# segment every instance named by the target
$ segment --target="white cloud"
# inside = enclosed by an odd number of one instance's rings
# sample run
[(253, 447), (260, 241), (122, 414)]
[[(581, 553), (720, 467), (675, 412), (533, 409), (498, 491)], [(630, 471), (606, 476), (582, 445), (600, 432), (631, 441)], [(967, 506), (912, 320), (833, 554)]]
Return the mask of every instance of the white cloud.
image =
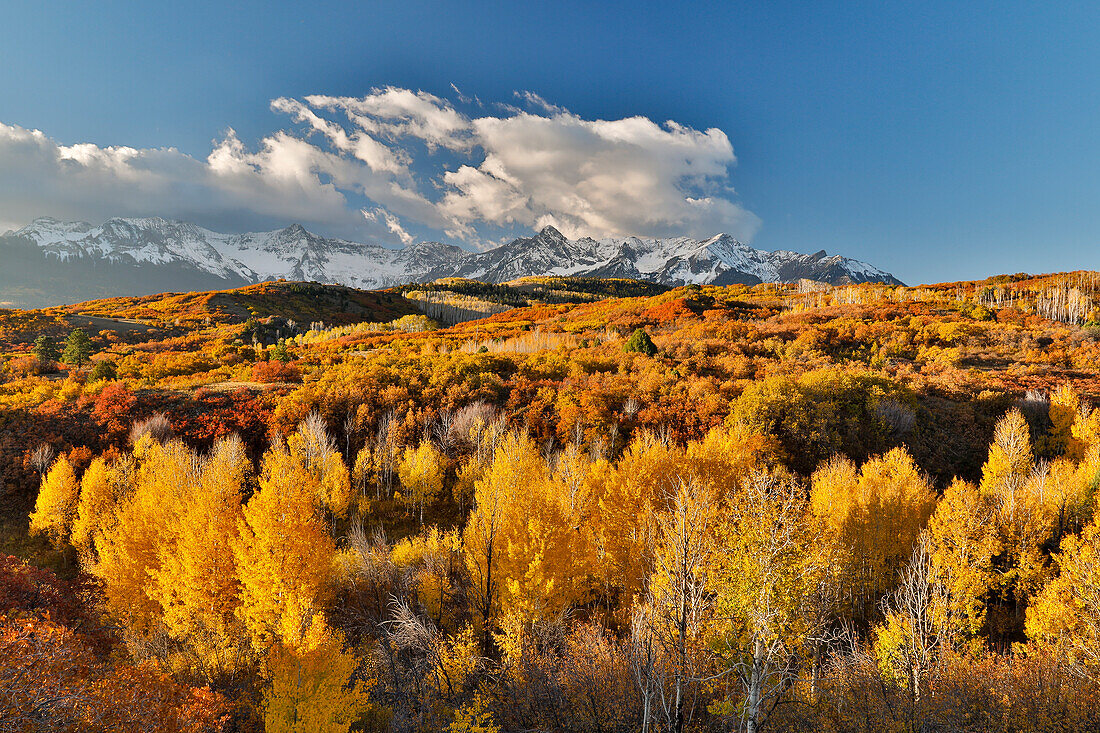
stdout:
[[(425, 92), (386, 86), (361, 97), (312, 96), (274, 99), (270, 107), (296, 124), (262, 139), (252, 150), (230, 129), (203, 161), (172, 148), (101, 147), (87, 143), (62, 145), (38, 131), (0, 124), (0, 221), (23, 222), (41, 214), (97, 222), (114, 215), (164, 215), (227, 230), (283, 225), (295, 220), (341, 236), (375, 238), (393, 243), (414, 242), (412, 231), (439, 233), (484, 247), (507, 234), (552, 224), (570, 236), (680, 235), (703, 236), (725, 231), (748, 241), (760, 222), (734, 200), (728, 173), (737, 160), (727, 135), (717, 128), (698, 131), (670, 121), (660, 124), (644, 117), (587, 121), (531, 92), (516, 93), (531, 112), (502, 105), (503, 112), (470, 117), (447, 100)], [(483, 105), (455, 89), (459, 103), (482, 111)]]
[[(568, 236), (683, 235), (701, 236), (725, 230), (747, 241), (759, 225), (757, 218), (734, 202), (713, 192), (726, 183), (728, 169), (736, 162), (728, 137), (718, 128), (700, 132), (669, 122), (662, 127), (641, 116), (613, 121), (588, 121), (564, 111), (548, 116), (522, 113), (504, 117), (486, 117), (474, 120), (475, 135), (485, 155), (479, 167), (444, 177), (451, 188), (439, 206), (458, 227), (482, 221), (503, 225), (514, 222), (532, 227), (551, 220)], [(693, 193), (696, 188), (711, 195)]]
[(170, 148), (138, 149), (123, 147), (100, 147), (89, 144), (62, 146), (39, 131), (0, 123), (0, 220), (26, 223), (32, 218), (48, 215), (63, 219), (100, 222), (112, 216), (159, 215), (187, 220), (226, 231), (277, 225), (291, 220), (364, 236), (389, 236), (385, 225), (368, 226), (337, 185), (320, 180), (320, 172), (349, 165), (346, 161), (282, 133), (266, 139), (260, 152), (249, 153), (231, 130), (204, 162)]
[(360, 98), (313, 95), (305, 97), (307, 103), (317, 109), (343, 111), (351, 121), (363, 130), (385, 136), (393, 140), (409, 137), (421, 140), (431, 149), (438, 146), (459, 150), (468, 149), (470, 142), (467, 134), (471, 127), (470, 120), (458, 112), (445, 100), (425, 92), (387, 87)]

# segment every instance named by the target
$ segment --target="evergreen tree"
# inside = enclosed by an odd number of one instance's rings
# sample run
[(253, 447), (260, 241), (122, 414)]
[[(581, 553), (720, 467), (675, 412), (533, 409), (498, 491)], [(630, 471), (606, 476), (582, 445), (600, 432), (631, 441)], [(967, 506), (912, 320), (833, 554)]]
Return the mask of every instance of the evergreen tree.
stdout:
[(43, 334), (36, 339), (33, 352), (37, 359), (43, 363), (48, 363), (57, 360), (60, 356), (60, 351), (54, 340), (47, 335)]
[(91, 340), (83, 329), (75, 328), (68, 336), (62, 358), (65, 363), (78, 368), (82, 367), (90, 358), (92, 351), (92, 347)]
[(657, 347), (645, 330), (641, 328), (637, 328), (633, 333), (624, 346), (624, 352), (632, 352), (643, 353), (649, 356), (654, 356), (657, 352)]
[(270, 354), (270, 359), (285, 363), (292, 361), (292, 356), (289, 351), (286, 344), (285, 339), (280, 339), (276, 345), (272, 347)]

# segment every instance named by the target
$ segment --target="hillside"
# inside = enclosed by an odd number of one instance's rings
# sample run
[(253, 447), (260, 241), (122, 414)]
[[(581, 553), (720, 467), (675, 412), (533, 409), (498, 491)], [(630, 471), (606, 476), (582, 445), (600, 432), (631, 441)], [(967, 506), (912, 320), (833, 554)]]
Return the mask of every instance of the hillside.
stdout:
[[(1100, 553), (1094, 496), (1100, 469), (1100, 275), (1074, 272), (911, 287), (880, 284), (665, 285), (626, 279), (525, 278), (494, 285), (455, 277), (381, 292), (287, 281), (215, 291), (108, 299), (49, 309), (0, 311), (0, 553), (19, 556), (0, 562), (0, 600), (67, 644), (49, 649), (110, 649), (95, 674), (157, 688), (176, 707), (188, 689), (209, 687), (193, 714), (257, 730), (266, 713), (253, 690), (340, 675), (322, 701), (355, 707), (363, 730), (411, 729), (414, 714), (427, 730), (490, 717), (500, 729), (609, 730), (638, 730), (644, 690), (671, 689), (663, 669), (699, 665), (679, 682), (705, 702), (694, 714), (699, 727), (730, 728), (754, 693), (732, 674), (771, 637), (780, 649), (768, 668), (770, 709), (754, 712), (776, 730), (845, 730), (848, 699), (862, 700), (860, 730), (894, 729), (915, 709), (958, 731), (991, 710), (1003, 720), (1056, 718), (1084, 731), (1100, 689), (1076, 671), (1062, 641), (1089, 637), (1063, 624), (1080, 616), (1072, 593), (1100, 587), (1084, 559)], [(34, 341), (45, 334), (60, 342), (75, 326), (88, 330), (91, 361), (40, 359)], [(937, 650), (914, 679), (904, 657), (915, 642), (895, 629), (916, 619), (935, 631)], [(906, 587), (935, 593), (935, 617), (906, 606)], [(283, 646), (300, 643), (316, 664), (283, 663)], [(733, 679), (727, 688), (698, 683), (701, 677)], [(678, 627), (695, 629), (678, 647)], [(277, 683), (256, 672), (267, 663)]]

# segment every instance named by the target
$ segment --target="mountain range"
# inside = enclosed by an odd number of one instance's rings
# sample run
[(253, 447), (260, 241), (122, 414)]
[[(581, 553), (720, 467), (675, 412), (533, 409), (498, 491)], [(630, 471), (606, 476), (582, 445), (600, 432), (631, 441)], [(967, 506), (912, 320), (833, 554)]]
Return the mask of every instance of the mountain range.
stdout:
[(805, 278), (835, 284), (870, 282), (901, 284), (896, 277), (863, 262), (835, 255), (759, 250), (722, 233), (709, 238), (568, 238), (552, 227), (486, 251), (474, 252), (439, 242), (418, 242), (399, 249), (318, 236), (296, 224), (273, 232), (222, 234), (189, 223), (153, 218), (114, 218), (100, 225), (43, 218), (0, 236), (0, 306), (30, 307), (75, 302), (92, 298), (174, 291), (222, 289), (280, 278), (342, 284), (368, 290), (411, 282), (427, 282), (443, 277), (462, 277), (497, 283), (532, 275), (556, 275), (631, 278), (671, 285), (790, 282)]

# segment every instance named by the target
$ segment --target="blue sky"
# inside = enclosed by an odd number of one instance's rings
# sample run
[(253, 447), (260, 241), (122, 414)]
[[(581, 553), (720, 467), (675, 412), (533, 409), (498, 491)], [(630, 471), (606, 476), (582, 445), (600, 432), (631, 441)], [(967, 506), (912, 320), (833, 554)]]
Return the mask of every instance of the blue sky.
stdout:
[[(249, 228), (314, 217), (307, 227), (347, 236), (445, 239), (480, 247), (549, 222), (577, 232), (659, 234), (727, 228), (762, 248), (837, 252), (871, 262), (909, 282), (942, 281), (999, 273), (1100, 267), (1100, 135), (1100, 9), (1090, 3), (675, 3), (197, 2), (182, 4), (4, 2), (5, 40), (0, 46), (0, 118), (15, 146), (0, 154), (0, 225), (19, 225), (38, 215), (188, 214), (215, 229)], [(370, 117), (397, 163), (365, 162), (304, 119), (314, 114), (352, 134), (369, 134), (348, 120), (348, 102), (387, 88), (427, 93), (420, 100), (461, 119), (453, 140), (393, 128), (394, 117)], [(516, 147), (538, 142), (578, 147), (538, 168), (523, 169)], [(317, 184), (290, 204), (286, 161), (307, 159)], [(575, 180), (568, 169), (587, 156), (608, 166), (609, 176)], [(96, 148), (63, 153), (69, 166), (42, 172), (55, 148), (91, 142)], [(209, 155), (221, 145), (229, 159), (212, 189)], [(489, 198), (502, 191), (523, 200), (505, 212), (493, 210)], [(607, 178), (640, 181), (638, 195), (603, 186)], [(577, 211), (568, 211), (567, 185), (585, 191)], [(603, 146), (627, 134), (635, 155)], [(266, 141), (281, 133), (285, 144), (261, 159)], [(58, 181), (74, 162), (98, 168)], [(653, 121), (654, 127), (605, 125), (637, 117)], [(402, 190), (381, 202), (369, 194), (397, 184)], [(114, 145), (140, 151), (120, 163), (120, 153), (103, 153)], [(147, 183), (126, 183), (137, 174), (155, 176)], [(708, 130), (722, 131), (733, 155)], [(667, 200), (674, 186), (689, 202)]]

